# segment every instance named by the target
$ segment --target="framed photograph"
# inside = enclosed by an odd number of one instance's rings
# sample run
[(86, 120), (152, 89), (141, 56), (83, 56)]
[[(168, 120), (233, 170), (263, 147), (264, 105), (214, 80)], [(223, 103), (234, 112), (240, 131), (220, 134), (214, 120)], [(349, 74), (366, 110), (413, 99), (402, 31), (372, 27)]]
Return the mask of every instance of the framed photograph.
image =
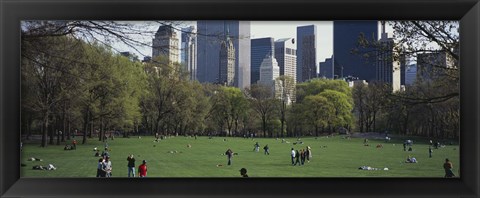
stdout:
[(294, 197), (314, 196), (339, 197), (479, 197), (479, 186), (478, 83), (480, 6), (477, 0), (424, 2), (414, 1), (373, 2), (327, 1), (188, 1), (184, 2), (154, 1), (137, 2), (127, 1), (71, 1), (1, 2), (1, 125), (1, 149), (0, 196), (5, 197), (110, 197), (181, 196), (263, 197), (267, 196)]

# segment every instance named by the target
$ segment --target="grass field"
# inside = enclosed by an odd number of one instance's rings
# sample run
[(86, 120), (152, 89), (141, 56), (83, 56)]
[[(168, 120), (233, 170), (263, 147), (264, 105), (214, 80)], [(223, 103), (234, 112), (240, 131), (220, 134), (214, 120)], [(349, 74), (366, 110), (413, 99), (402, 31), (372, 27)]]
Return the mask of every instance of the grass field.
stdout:
[[(414, 139), (413, 151), (403, 151), (403, 138), (393, 138), (388, 144), (382, 140), (369, 140), (370, 146), (363, 146), (363, 138), (356, 138), (346, 139), (342, 136), (310, 138), (301, 138), (302, 144), (293, 145), (297, 140), (293, 138), (286, 138), (290, 143), (282, 143), (281, 139), (269, 138), (262, 138), (250, 139), (227, 137), (225, 142), (223, 137), (215, 137), (211, 140), (206, 137), (200, 137), (196, 140), (191, 137), (171, 137), (156, 143), (151, 135), (140, 138), (118, 138), (108, 141), (113, 170), (113, 177), (127, 177), (127, 157), (130, 153), (135, 155), (137, 169), (143, 159), (148, 160), (148, 177), (240, 177), (239, 168), (247, 168), (249, 177), (444, 177), (443, 165), (445, 158), (449, 158), (454, 166), (454, 174), (459, 175), (458, 166), (460, 168), (459, 145), (448, 145), (444, 148), (434, 149), (432, 159), (428, 155), (428, 145), (426, 139)], [(50, 145), (46, 148), (41, 148), (38, 143), (32, 144), (24, 144), (21, 163), (26, 164), (21, 170), (21, 176), (26, 177), (95, 177), (99, 157), (94, 157), (93, 147), (103, 148), (103, 143), (94, 138), (88, 140), (87, 144), (77, 146), (77, 150), (63, 151), (64, 145)], [(312, 149), (313, 158), (303, 166), (292, 166), (290, 155), (291, 148), (302, 149), (309, 145)], [(52, 164), (58, 168), (54, 171), (38, 170), (32, 170), (33, 165), (47, 165)], [(224, 154), (229, 147), (239, 155), (234, 155), (231, 166), (227, 166), (227, 158)], [(417, 158), (418, 163), (403, 163), (408, 155)], [(270, 149), (270, 155), (264, 155), (262, 147), (268, 143)], [(260, 152), (253, 152), (253, 146), (258, 141), (260, 145)], [(358, 170), (362, 166), (369, 166), (380, 170)], [(43, 161), (27, 161), (32, 157), (43, 159)], [(375, 148), (376, 144), (383, 144), (383, 148)], [(186, 148), (189, 143), (192, 148)], [(386, 166), (389, 170), (383, 170)]]

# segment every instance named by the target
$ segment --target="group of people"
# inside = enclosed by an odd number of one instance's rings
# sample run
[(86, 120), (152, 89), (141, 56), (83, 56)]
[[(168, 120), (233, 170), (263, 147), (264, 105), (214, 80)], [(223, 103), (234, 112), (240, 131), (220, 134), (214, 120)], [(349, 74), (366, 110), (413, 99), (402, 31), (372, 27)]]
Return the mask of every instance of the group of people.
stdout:
[[(128, 165), (127, 163), (128, 171), (128, 177), (135, 177), (135, 159), (133, 154), (132, 154), (127, 157)], [(143, 160), (141, 165), (138, 168), (138, 177), (146, 177), (147, 175), (147, 161), (145, 160)]]
[[(264, 151), (265, 156), (266, 155), (269, 155), (269, 148), (268, 144), (263, 147)], [(259, 152), (259, 150), (260, 146), (258, 142), (257, 141), (254, 145), (254, 149), (253, 150), (257, 152)]]
[(100, 158), (97, 165), (97, 173), (96, 177), (111, 177), (112, 175), (112, 163), (110, 160), (110, 156), (107, 156)]
[(310, 162), (310, 158), (312, 157), (311, 149), (308, 145), (306, 148), (307, 149), (295, 150), (293, 147), (291, 150), (291, 161), (293, 166), (297, 165), (298, 163), (301, 167), (301, 165), (304, 165), (305, 161)]

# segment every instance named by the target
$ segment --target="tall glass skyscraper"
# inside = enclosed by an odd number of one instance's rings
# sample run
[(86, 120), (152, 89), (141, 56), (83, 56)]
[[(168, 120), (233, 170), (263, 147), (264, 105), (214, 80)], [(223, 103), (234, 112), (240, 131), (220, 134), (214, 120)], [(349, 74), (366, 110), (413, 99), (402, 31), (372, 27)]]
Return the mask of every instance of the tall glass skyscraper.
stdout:
[(360, 54), (352, 54), (352, 50), (356, 48), (360, 34), (362, 34), (370, 41), (378, 41), (378, 21), (334, 21), (333, 26), (333, 31), (334, 59), (335, 69), (334, 74), (336, 78), (348, 77), (349, 76), (357, 77), (361, 80), (371, 81), (376, 79), (375, 55), (370, 57), (372, 58), (368, 60)]
[(317, 31), (315, 25), (310, 25), (306, 26), (301, 26), (297, 27), (297, 70), (296, 74), (297, 78), (296, 77), (297, 82), (304, 82), (309, 79), (316, 78), (317, 72), (317, 64), (316, 49)]
[(197, 27), (198, 31), (197, 40), (198, 47), (197, 48), (197, 80), (201, 82), (219, 83), (220, 44), (226, 34), (227, 29), (235, 50), (235, 79), (234, 86), (244, 89), (243, 88), (250, 86), (250, 54), (251, 46), (250, 39), (250, 21), (230, 21), (208, 20), (206, 21), (197, 21)]
[(257, 83), (257, 82), (260, 78), (260, 67), (264, 58), (268, 57), (269, 56), (274, 56), (274, 39), (270, 37), (265, 38), (251, 39), (251, 84)]
[(181, 39), (181, 62), (184, 68), (183, 69), (184, 72), (188, 72), (190, 80), (196, 80), (197, 54), (196, 55), (197, 49), (197, 45), (196, 30), (194, 26), (190, 26), (186, 28), (182, 28)]

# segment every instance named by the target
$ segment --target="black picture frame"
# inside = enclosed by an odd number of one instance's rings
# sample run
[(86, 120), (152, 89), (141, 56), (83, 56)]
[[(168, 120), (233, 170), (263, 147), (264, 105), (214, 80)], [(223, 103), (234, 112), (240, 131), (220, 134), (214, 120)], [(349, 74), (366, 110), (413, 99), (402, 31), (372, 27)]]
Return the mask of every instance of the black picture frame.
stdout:
[[(160, 0), (117, 0), (113, 1), (105, 0), (39, 0), (35, 1), (19, 0), (0, 0), (0, 62), (0, 113), (0, 197), (174, 197), (347, 197), (479, 197), (480, 193), (479, 123), (480, 31), (480, 4), (478, 0), (290, 0)], [(461, 40), (461, 86), (460, 90), (461, 106), (461, 179), (407, 178), (250, 178), (246, 179), (230, 178), (221, 179), (213, 178), (184, 178), (147, 178), (142, 180), (123, 178), (100, 179), (94, 178), (63, 178), (59, 179), (29, 178), (20, 178), (19, 142), (20, 132), (20, 20), (39, 20), (190, 20), (213, 19), (262, 20), (342, 20), (346, 19), (365, 20), (460, 20)]]

